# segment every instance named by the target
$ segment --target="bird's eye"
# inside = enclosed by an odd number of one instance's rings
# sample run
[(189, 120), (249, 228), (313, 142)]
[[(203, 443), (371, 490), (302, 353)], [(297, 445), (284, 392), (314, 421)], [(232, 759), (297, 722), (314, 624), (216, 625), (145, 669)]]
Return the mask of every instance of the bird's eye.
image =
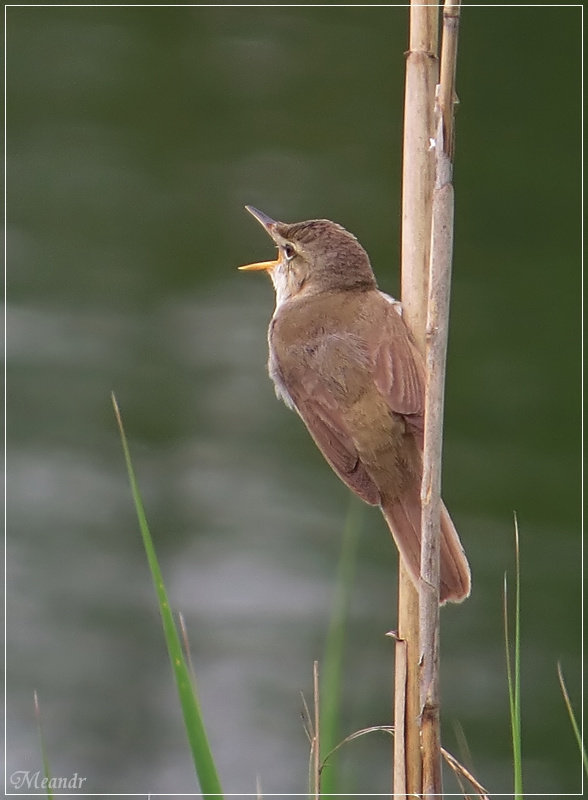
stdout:
[(284, 253), (287, 259), (289, 260), (293, 258), (296, 252), (294, 247), (290, 243), (286, 243), (284, 246)]

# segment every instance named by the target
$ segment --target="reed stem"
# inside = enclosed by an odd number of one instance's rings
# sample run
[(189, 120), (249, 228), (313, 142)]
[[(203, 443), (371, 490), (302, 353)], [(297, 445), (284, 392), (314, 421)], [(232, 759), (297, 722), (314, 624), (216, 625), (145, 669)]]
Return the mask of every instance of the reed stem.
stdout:
[[(410, 8), (410, 29), (406, 68), (403, 161), (401, 266), (402, 301), (404, 317), (423, 353), (425, 349), (433, 176), (435, 163), (428, 144), (434, 133), (434, 110), (435, 88), (438, 81), (438, 9), (435, 5), (426, 6), (412, 0)], [(395, 687), (394, 795), (402, 797), (421, 793), (422, 767), (419, 724), (420, 710), (419, 669), (419, 596), (401, 559), (399, 571), (398, 612), (398, 641), (396, 646)]]

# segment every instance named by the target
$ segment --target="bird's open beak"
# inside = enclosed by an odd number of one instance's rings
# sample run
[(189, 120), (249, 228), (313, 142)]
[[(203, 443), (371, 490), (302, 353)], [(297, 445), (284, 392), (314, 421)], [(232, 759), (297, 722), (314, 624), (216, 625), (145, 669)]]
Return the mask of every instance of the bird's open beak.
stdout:
[(273, 239), (273, 229), (277, 223), (276, 221), (264, 213), (252, 206), (246, 204), (245, 208), (264, 228), (267, 232)]
[(259, 271), (263, 270), (270, 271), (276, 267), (279, 262), (279, 258), (278, 260), (270, 261), (258, 262), (237, 267), (239, 270), (246, 271)]
[[(273, 232), (276, 222), (267, 215), (252, 206), (246, 205), (245, 208), (263, 227), (273, 240)], [(279, 264), (280, 258), (273, 261), (266, 261), (249, 264), (238, 267), (239, 270), (246, 271), (271, 271)]]

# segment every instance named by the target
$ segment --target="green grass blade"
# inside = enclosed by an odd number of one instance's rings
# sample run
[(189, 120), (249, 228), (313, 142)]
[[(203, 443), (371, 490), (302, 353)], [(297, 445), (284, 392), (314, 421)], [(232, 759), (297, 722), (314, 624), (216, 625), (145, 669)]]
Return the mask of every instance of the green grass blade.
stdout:
[(514, 800), (523, 800), (522, 762), (521, 713), (520, 678), (520, 562), (518, 521), (515, 513), (514, 521), (515, 525), (515, 621), (514, 644), (514, 664), (512, 660), (508, 619), (507, 584), (506, 573), (504, 580), (504, 617), (505, 647), (511, 728), (513, 755), (513, 770)]
[(113, 393), (112, 399), (121, 439), (134, 502), (146, 553), (157, 595), (167, 647), (175, 679), (193, 760), (203, 796), (205, 798), (222, 796), (222, 790), (205, 729), (195, 685), (187, 664), (170, 607), (162, 576), (149, 530), (143, 505), (135, 476), (119, 409)]
[(515, 677), (516, 742), (515, 773), (514, 787), (515, 791), (515, 800), (523, 797), (522, 760), (522, 738), (521, 715), (521, 632), (520, 628), (521, 618), (520, 573), (520, 555), (518, 522), (516, 514), (514, 518), (515, 526), (515, 571), (516, 575), (515, 596)]
[[(350, 494), (350, 502), (344, 528), (330, 623), (326, 641), (324, 660), (322, 665), (321, 700), (320, 753), (329, 753), (334, 750), (339, 739), (340, 698), (343, 667), (343, 657), (348, 609), (353, 585), (363, 506), (354, 496)], [(321, 775), (321, 794), (335, 794), (338, 790), (338, 784), (336, 763), (330, 762)]]
[(564, 679), (560, 663), (558, 662), (557, 668), (558, 672), (558, 676), (563, 696), (575, 737), (582, 756), (584, 769), (584, 770), (588, 777), (588, 757), (583, 742), (581, 733), (578, 725), (575, 716), (567, 690)]
[(54, 796), (51, 786), (51, 776), (46, 748), (45, 741), (42, 729), (40, 707), (37, 692), (35, 689), (34, 694), (34, 707), (40, 744), (44, 777), (47, 788), (47, 798), (51, 800)]

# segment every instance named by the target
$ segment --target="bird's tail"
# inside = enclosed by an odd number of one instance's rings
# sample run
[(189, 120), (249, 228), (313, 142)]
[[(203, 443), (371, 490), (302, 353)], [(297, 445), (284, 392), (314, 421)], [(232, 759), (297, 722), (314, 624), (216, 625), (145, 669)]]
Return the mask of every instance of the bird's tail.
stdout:
[[(418, 589), (420, 572), (421, 520), (420, 486), (415, 486), (414, 490), (403, 492), (403, 499), (383, 500), (381, 507), (396, 544)], [(447, 602), (460, 602), (469, 596), (471, 585), (470, 569), (459, 536), (444, 504), (442, 503), (441, 520), (440, 567), (440, 604)]]

